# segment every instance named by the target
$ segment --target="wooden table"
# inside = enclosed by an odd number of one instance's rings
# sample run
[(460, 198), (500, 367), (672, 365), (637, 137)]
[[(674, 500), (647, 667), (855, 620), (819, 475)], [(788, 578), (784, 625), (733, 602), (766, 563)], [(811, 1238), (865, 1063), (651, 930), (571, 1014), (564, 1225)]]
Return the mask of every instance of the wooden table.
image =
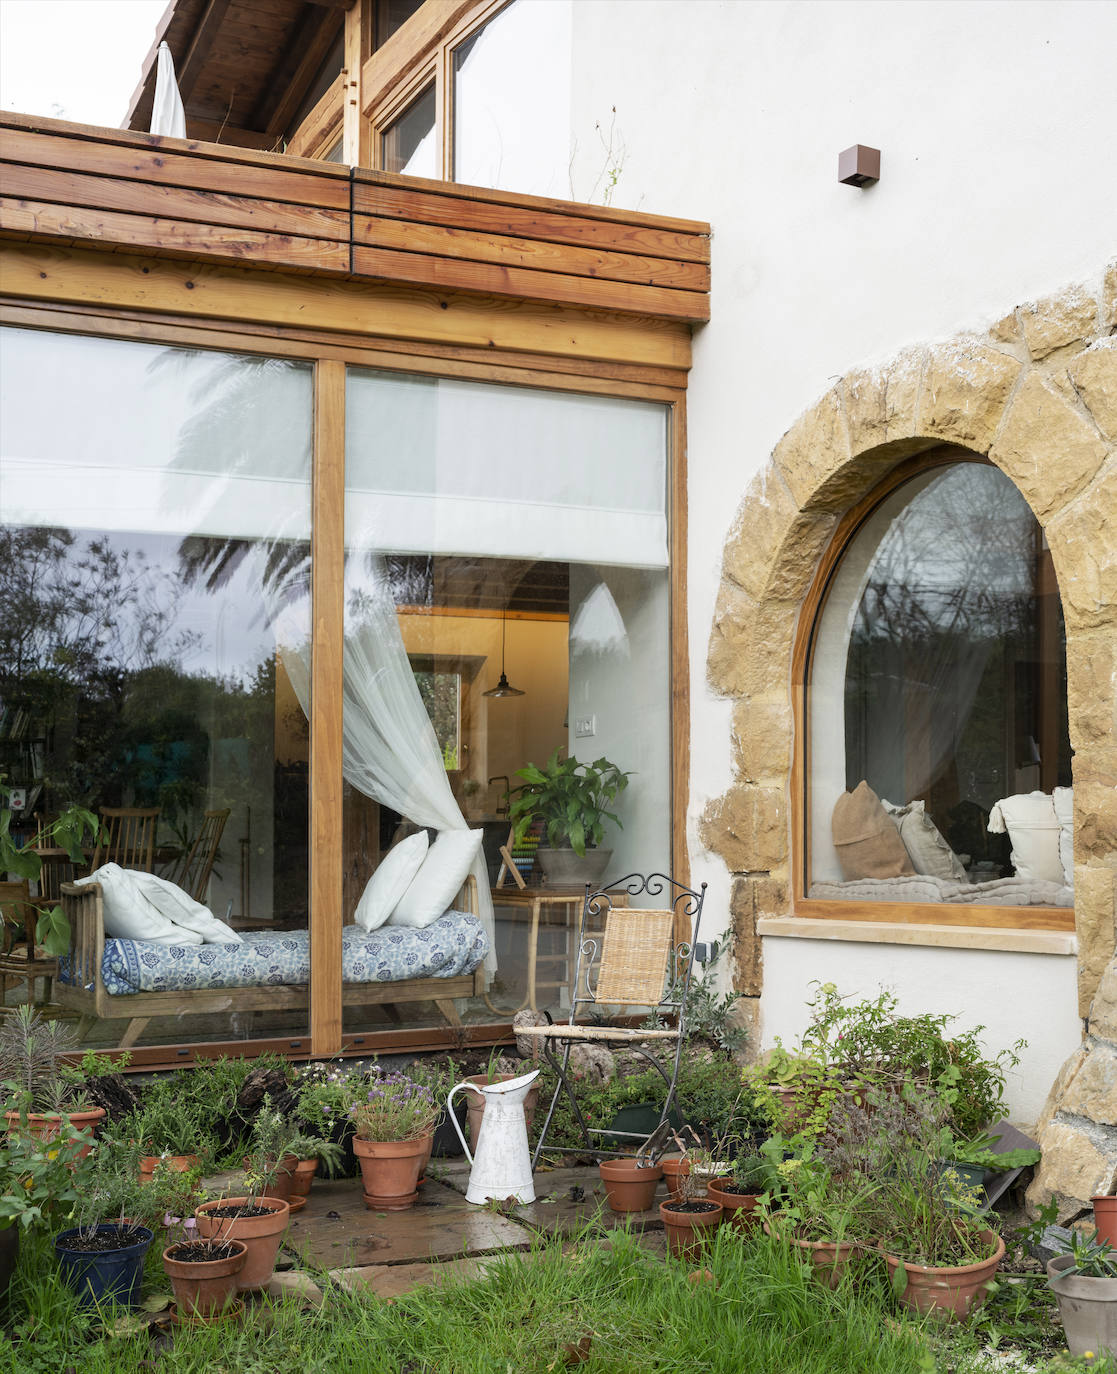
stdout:
[[(491, 1011), (502, 1016), (513, 1015), (526, 1007), (538, 1012), (538, 991), (540, 987), (557, 989), (569, 988), (576, 961), (571, 936), (577, 939), (586, 887), (561, 887), (494, 888), (492, 894), (494, 907), (508, 907), (530, 913), (527, 983), (524, 999), (519, 1005), (509, 1009), (496, 1008), (486, 992), (485, 1000)], [(558, 975), (540, 980), (538, 976), (541, 959), (538, 946), (541, 925), (561, 930), (564, 948), (558, 953), (542, 956), (542, 962), (558, 966)], [(607, 893), (614, 906), (627, 906), (628, 895), (624, 890)]]

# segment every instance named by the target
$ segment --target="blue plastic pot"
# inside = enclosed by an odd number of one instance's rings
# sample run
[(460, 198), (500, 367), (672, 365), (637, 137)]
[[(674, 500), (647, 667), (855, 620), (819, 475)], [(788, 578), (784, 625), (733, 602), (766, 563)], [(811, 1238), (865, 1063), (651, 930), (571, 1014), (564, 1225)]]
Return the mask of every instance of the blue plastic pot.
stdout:
[(144, 1227), (122, 1227), (116, 1223), (101, 1223), (95, 1229), (97, 1234), (119, 1235), (126, 1230), (141, 1237), (129, 1246), (110, 1251), (92, 1252), (70, 1249), (68, 1243), (80, 1234), (79, 1228), (71, 1228), (55, 1237), (55, 1250), (64, 1280), (78, 1298), (80, 1307), (87, 1308), (111, 1301), (123, 1306), (138, 1307), (139, 1303), (144, 1260), (153, 1238), (152, 1231)]

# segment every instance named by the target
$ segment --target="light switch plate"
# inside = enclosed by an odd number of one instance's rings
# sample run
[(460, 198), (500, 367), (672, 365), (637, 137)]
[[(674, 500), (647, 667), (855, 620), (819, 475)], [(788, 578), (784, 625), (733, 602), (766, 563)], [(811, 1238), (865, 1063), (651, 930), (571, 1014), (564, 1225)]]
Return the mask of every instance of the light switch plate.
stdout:
[(588, 738), (596, 735), (596, 719), (595, 714), (583, 717), (578, 717), (575, 721), (575, 738)]

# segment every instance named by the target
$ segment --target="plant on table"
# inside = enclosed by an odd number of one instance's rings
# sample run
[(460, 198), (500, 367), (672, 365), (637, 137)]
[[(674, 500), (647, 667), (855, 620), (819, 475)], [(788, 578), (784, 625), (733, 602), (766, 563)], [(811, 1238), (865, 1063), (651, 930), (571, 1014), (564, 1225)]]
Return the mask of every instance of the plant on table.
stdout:
[(609, 808), (627, 787), (629, 775), (603, 757), (591, 763), (571, 758), (561, 758), (557, 748), (544, 766), (529, 764), (515, 773), (525, 781), (515, 791), (508, 810), (514, 825), (514, 843), (521, 843), (535, 818), (544, 821), (547, 848), (572, 848), (579, 857), (585, 857), (586, 849), (599, 847), (605, 835), (605, 821), (611, 821), (623, 829), (620, 818)]
[[(0, 872), (12, 873), (18, 878), (38, 882), (43, 862), (36, 849), (53, 844), (65, 850), (71, 861), (78, 867), (84, 867), (86, 860), (83, 846), (96, 844), (101, 833), (101, 822), (92, 812), (77, 806), (67, 807), (54, 821), (37, 823), (35, 835), (22, 843), (15, 840), (11, 833), (13, 811), (10, 804), (11, 788), (0, 783)], [(69, 952), (71, 934), (69, 922), (60, 906), (38, 908), (33, 941), (50, 956), (60, 957)]]

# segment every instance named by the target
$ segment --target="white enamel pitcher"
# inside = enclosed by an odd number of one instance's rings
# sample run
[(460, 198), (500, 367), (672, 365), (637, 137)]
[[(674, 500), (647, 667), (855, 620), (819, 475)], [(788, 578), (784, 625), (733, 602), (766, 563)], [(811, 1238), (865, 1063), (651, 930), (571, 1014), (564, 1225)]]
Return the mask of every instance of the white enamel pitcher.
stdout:
[[(447, 1101), (448, 1113), (472, 1167), (465, 1200), (479, 1205), (491, 1199), (503, 1200), (512, 1196), (524, 1203), (534, 1202), (535, 1198), (523, 1103), (531, 1086), (539, 1073), (538, 1069), (528, 1074), (508, 1080), (485, 1085), (463, 1082), (451, 1089)], [(470, 1151), (453, 1110), (453, 1096), (464, 1088), (482, 1094), (484, 1101), (483, 1128), (475, 1157)]]

